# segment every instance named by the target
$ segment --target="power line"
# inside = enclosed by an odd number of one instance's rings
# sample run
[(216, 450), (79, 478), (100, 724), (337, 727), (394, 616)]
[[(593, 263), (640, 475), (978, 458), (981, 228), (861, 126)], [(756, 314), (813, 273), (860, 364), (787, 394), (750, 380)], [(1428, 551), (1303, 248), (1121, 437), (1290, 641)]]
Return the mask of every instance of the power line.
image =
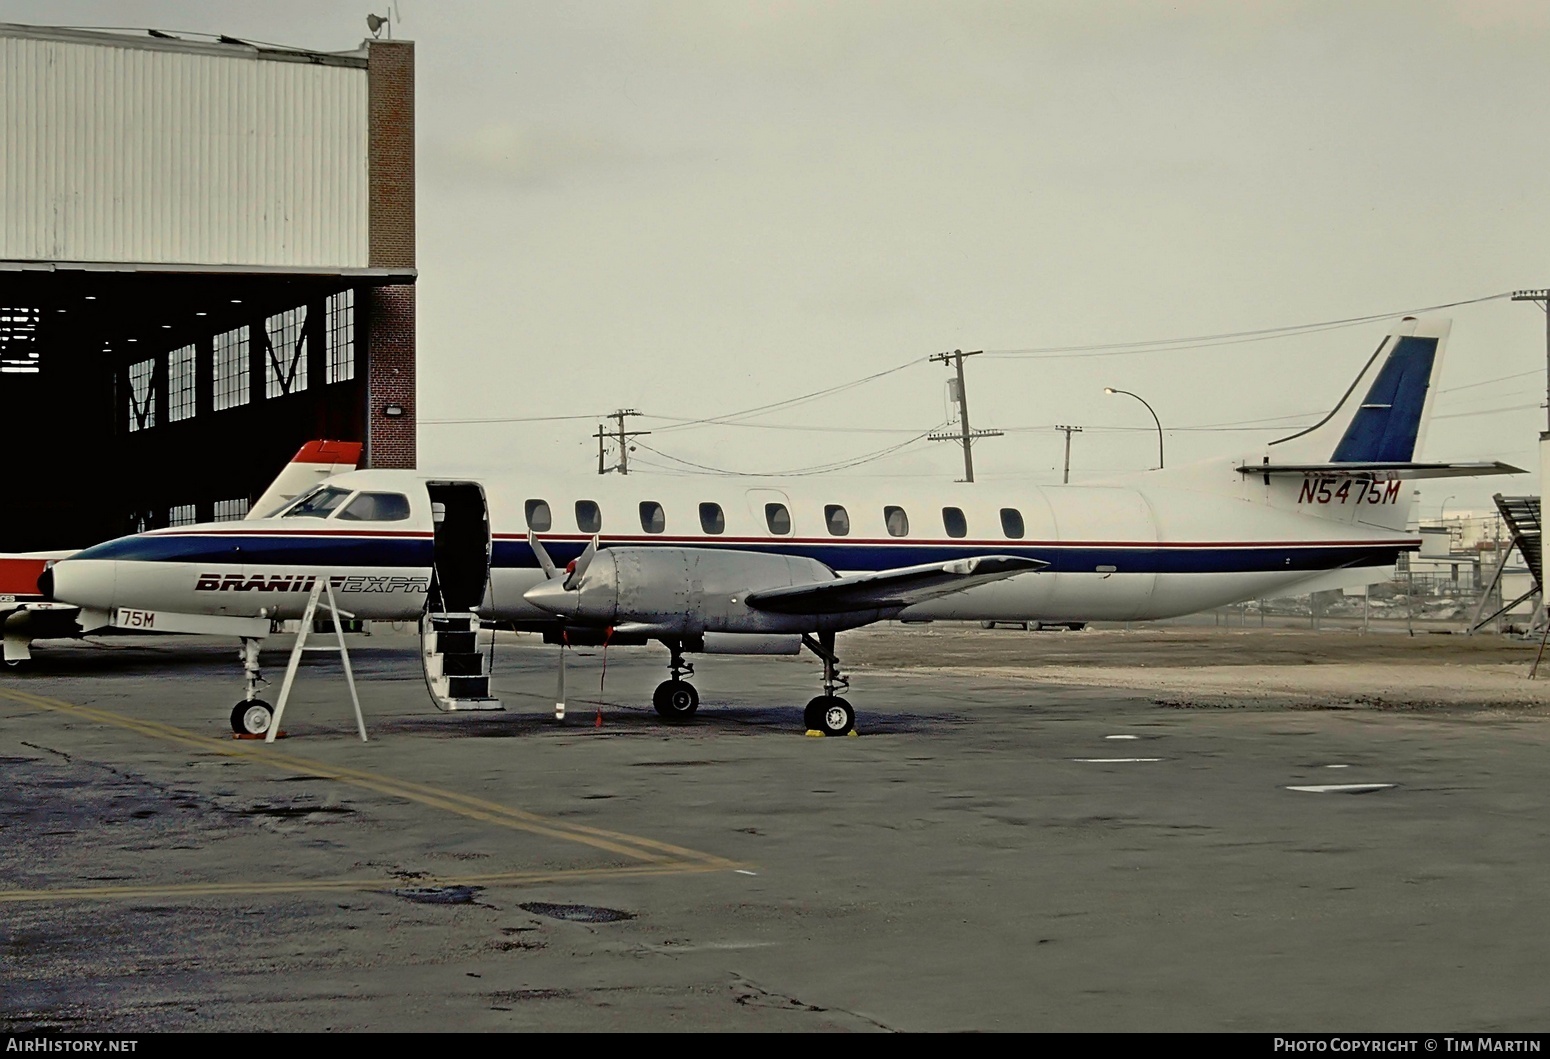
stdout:
[[(791, 407), (857, 387), (903, 370), (926, 361), (925, 357), (918, 357), (887, 369), (856, 379), (795, 397), (713, 417), (681, 420), (673, 425), (661, 428), (661, 433), (702, 425), (728, 425), (735, 421), (748, 418), (778, 409)], [(650, 418), (673, 418), (667, 417), (651, 416)]]
[(731, 477), (803, 477), (849, 469), (887, 457), (927, 437), (930, 432), (923, 432), (904, 441), (873, 452), (828, 463), (783, 471), (754, 472), (736, 471), (700, 463), (678, 457), (640, 442), (640, 447), (681, 465), (703, 471)]
[(1111, 356), (1158, 352), (1173, 352), (1308, 334), (1354, 326), (1389, 319), (1475, 304), (1511, 297), (1512, 291), (1492, 295), (1412, 309), (1294, 325), (1188, 337), (1081, 345), (986, 350), (986, 355), (1001, 358), (1067, 359), (1088, 356)]
[(599, 418), (598, 414), (585, 414), (581, 415), (570, 415), (523, 417), (492, 417), (419, 419), (419, 425), (460, 425), (485, 424), (528, 423), (591, 420)]

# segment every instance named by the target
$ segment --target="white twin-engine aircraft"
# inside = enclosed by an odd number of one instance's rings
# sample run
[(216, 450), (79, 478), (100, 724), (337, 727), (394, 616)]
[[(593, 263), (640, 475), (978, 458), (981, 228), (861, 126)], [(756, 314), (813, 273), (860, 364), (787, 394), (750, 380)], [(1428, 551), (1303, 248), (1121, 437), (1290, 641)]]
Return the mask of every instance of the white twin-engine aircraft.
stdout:
[(656, 689), (653, 706), (666, 718), (688, 718), (699, 705), (685, 653), (796, 654), (804, 645), (823, 661), (822, 692), (803, 711), (807, 728), (839, 736), (855, 725), (836, 651), (836, 633), (884, 620), (1143, 620), (1175, 616), (1253, 598), (1386, 580), (1399, 553), (1420, 546), (1406, 527), (1413, 503), (1409, 479), (1522, 472), (1501, 463), (1413, 463), (1436, 395), (1449, 322), (1408, 318), (1386, 336), (1332, 412), (1316, 425), (1252, 453), (1092, 486), (876, 484), (842, 479), (744, 482), (722, 477), (658, 480), (646, 476), (544, 480), (526, 470), (488, 481), (455, 480), (417, 471), (359, 470), (331, 476), (274, 513), (242, 521), (158, 529), (95, 546), (56, 562), (41, 580), (45, 597), (80, 608), (80, 629), (108, 626), (233, 635), (243, 639), (248, 693), (231, 714), (235, 731), (265, 732), (273, 713), (258, 697), (258, 645), (276, 620), (299, 618), (318, 578), (328, 578), (342, 609), (364, 620), (421, 620), (428, 681), (442, 709), (489, 708), (489, 672), (476, 644), (481, 626), (534, 630), (558, 645), (661, 642), (670, 652), (669, 678)]

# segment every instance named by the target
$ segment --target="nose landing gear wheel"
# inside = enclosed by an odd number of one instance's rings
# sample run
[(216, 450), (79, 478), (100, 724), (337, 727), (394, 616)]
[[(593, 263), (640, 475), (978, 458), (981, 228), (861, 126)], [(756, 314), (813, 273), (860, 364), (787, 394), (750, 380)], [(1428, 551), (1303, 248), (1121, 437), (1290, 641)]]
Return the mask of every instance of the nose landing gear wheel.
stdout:
[(807, 730), (821, 732), (827, 736), (845, 736), (855, 727), (855, 713), (848, 701), (841, 697), (825, 695), (817, 697), (810, 701), (804, 709), (804, 720)]
[(699, 704), (699, 696), (694, 686), (684, 681), (668, 680), (658, 685), (653, 694), (653, 705), (658, 714), (669, 720), (687, 720), (693, 716)]
[(231, 723), (234, 733), (241, 735), (264, 735), (268, 730), (273, 720), (273, 711), (269, 704), (260, 699), (240, 701), (232, 710)]

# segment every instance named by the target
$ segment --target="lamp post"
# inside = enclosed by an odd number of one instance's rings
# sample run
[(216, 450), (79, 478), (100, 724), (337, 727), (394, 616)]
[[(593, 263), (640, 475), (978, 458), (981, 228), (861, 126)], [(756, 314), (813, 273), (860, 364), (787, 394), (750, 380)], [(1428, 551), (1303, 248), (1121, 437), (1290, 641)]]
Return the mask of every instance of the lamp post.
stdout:
[(1154, 409), (1145, 399), (1130, 391), (1105, 386), (1104, 393), (1108, 395), (1121, 394), (1130, 396), (1141, 402), (1151, 414), (1157, 427), (1159, 460), (1158, 469), (1163, 469), (1164, 465), (1163, 452), (1163, 432), (1160, 421)]

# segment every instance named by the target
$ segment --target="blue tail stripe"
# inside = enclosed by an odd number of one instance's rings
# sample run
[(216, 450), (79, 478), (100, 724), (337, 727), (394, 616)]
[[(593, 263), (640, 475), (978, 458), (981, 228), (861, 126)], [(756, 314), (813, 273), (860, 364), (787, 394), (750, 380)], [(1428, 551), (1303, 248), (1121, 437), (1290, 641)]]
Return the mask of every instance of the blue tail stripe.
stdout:
[(1332, 462), (1408, 462), (1413, 459), (1422, 415), (1438, 345), (1438, 338), (1407, 336), (1399, 339), (1331, 457)]

